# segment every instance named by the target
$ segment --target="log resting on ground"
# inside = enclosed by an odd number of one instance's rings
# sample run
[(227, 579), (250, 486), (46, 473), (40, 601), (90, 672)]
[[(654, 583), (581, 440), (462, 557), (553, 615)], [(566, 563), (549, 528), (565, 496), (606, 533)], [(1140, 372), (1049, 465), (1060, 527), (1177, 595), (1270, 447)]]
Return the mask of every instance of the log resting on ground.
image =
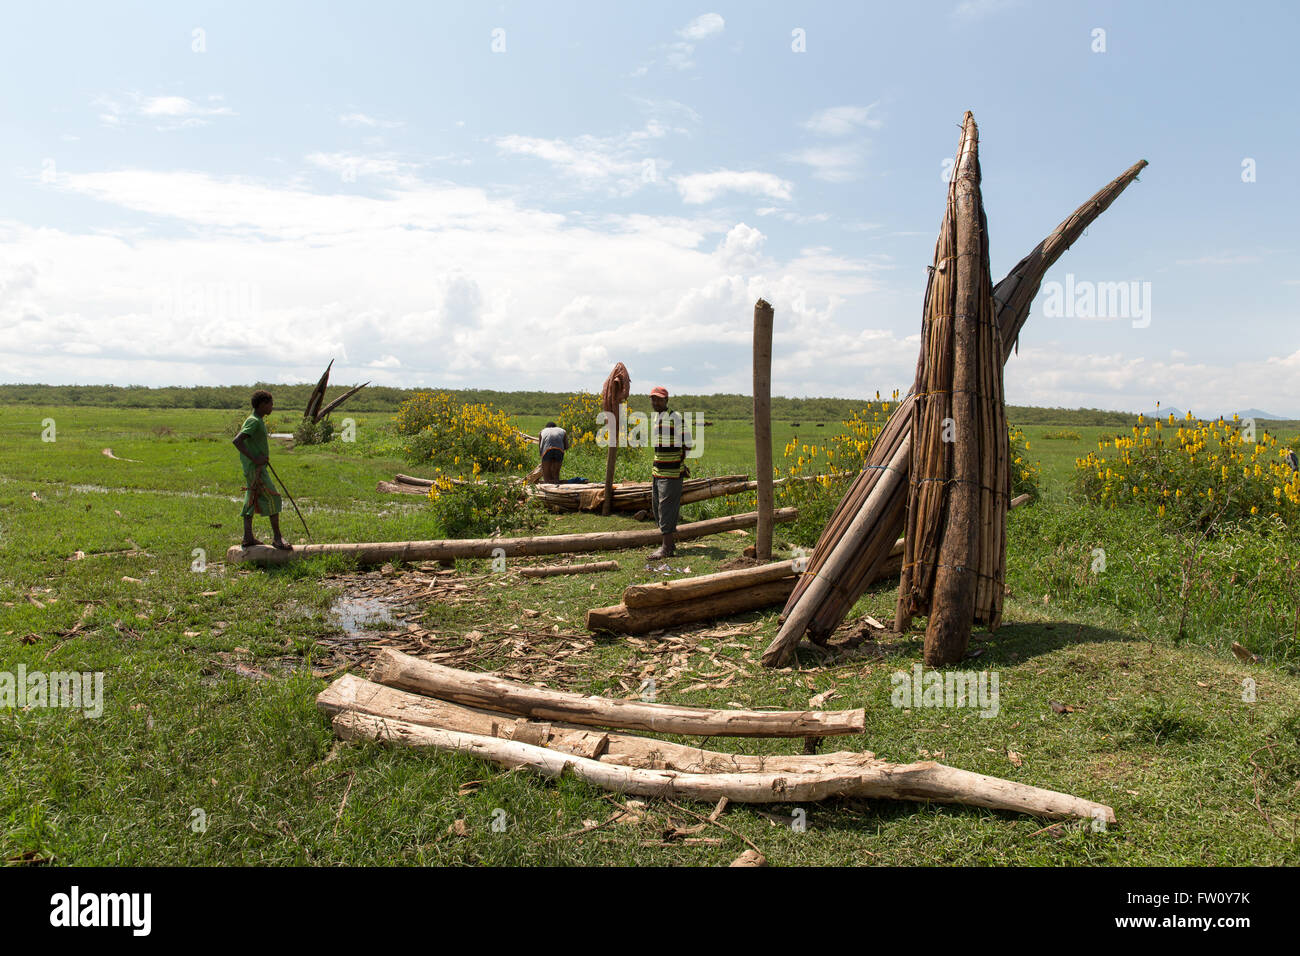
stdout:
[[(452, 559), (491, 558), (499, 548), (506, 556), (576, 553), (636, 548), (661, 543), (662, 535), (657, 529), (633, 530), (516, 538), (455, 539), (401, 542), (311, 544), (295, 546), (291, 552), (264, 545), (247, 548), (236, 546), (227, 550), (227, 563), (283, 564), (295, 560), (328, 554), (353, 555), (359, 564), (380, 564), (396, 560), (411, 561)], [(757, 511), (678, 525), (676, 539), (682, 541), (731, 530), (755, 526), (757, 520)], [(774, 522), (786, 522), (795, 520), (797, 508), (783, 508), (774, 513)]]
[(781, 711), (717, 710), (589, 696), (553, 690), (438, 665), (387, 648), (379, 653), (371, 678), (378, 683), (474, 707), (545, 720), (561, 720), (582, 725), (689, 735), (800, 737), (862, 733), (865, 725), (865, 710), (819, 711)]
[(349, 711), (431, 727), (527, 742), (613, 764), (696, 773), (768, 771), (792, 773), (823, 771), (833, 767), (860, 768), (875, 764), (874, 753), (843, 751), (812, 755), (753, 755), (718, 752), (667, 741), (562, 722), (540, 722), (414, 694), (348, 674), (337, 679), (317, 696), (317, 707), (330, 716)]
[(715, 803), (724, 797), (736, 803), (775, 803), (812, 802), (830, 798), (884, 798), (955, 803), (1026, 813), (1051, 818), (1099, 819), (1112, 824), (1115, 819), (1112, 808), (1066, 794), (953, 768), (927, 761), (901, 765), (884, 762), (861, 768), (834, 767), (820, 772), (791, 773), (770, 771), (691, 773), (616, 765), (539, 746), (491, 736), (447, 730), (345, 710), (333, 718), (334, 731), (343, 739), (365, 739), (467, 754), (510, 768), (526, 768), (555, 779), (567, 771), (587, 782), (611, 791), (637, 796), (686, 799)]

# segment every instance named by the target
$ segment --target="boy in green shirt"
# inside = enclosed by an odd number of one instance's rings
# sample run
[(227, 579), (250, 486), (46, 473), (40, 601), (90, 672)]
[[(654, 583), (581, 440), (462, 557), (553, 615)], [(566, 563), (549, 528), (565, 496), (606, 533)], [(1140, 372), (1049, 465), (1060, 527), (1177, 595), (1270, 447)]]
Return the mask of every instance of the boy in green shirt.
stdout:
[(265, 470), (269, 462), (269, 437), (263, 418), (274, 410), (272, 394), (265, 390), (256, 390), (251, 397), (253, 413), (245, 421), (233, 443), (238, 450), (245, 478), (245, 498), (241, 513), (244, 525), (243, 548), (263, 544), (253, 536), (252, 523), (254, 514), (263, 514), (269, 517), (274, 536), (273, 547), (283, 550), (292, 550), (292, 546), (283, 540), (279, 524), (279, 514), (281, 510), (281, 497)]

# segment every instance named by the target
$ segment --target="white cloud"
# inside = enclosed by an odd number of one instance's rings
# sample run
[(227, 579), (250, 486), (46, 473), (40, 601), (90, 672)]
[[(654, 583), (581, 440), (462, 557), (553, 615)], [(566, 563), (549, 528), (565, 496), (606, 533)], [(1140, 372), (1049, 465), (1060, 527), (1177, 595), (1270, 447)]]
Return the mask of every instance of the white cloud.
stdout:
[(1133, 411), (1150, 408), (1157, 397), (1166, 405), (1192, 411), (1199, 416), (1210, 417), (1249, 407), (1259, 407), (1284, 416), (1300, 415), (1300, 352), (1239, 362), (1188, 362), (1186, 352), (1174, 351), (1169, 361), (1122, 353), (1085, 353), (1050, 342), (1044, 345), (1022, 346), (1006, 367), (1007, 399), (1009, 403), (1071, 407), (1092, 407)]
[(684, 27), (678, 31), (679, 35), (688, 40), (697, 41), (722, 33), (725, 28), (725, 22), (723, 17), (716, 13), (706, 13), (695, 18)]
[[(196, 173), (130, 169), (62, 175), (54, 186), (105, 204), (100, 222), (135, 211), (162, 223), (81, 234), (0, 220), (0, 324), (12, 333), (0, 347), (0, 381), (69, 381), (116, 381), (148, 384), (310, 380), (332, 356), (339, 381), (372, 379), (381, 384), (566, 388), (595, 387), (616, 359), (646, 370), (672, 365), (674, 378), (704, 390), (729, 384), (732, 372), (746, 367), (754, 301), (765, 293), (780, 311), (783, 330), (800, 330), (790, 347), (795, 367), (811, 367), (813, 353), (850, 349), (863, 333), (840, 330), (837, 316), (851, 290), (869, 287), (872, 273), (820, 249), (785, 262), (763, 255), (764, 234), (745, 223), (644, 215), (577, 220), (532, 209), (481, 190), (399, 174), (363, 194), (344, 186), (309, 192), (306, 177), (290, 176), (293, 185)], [(312, 154), (312, 166), (337, 165), (327, 154)], [(564, 355), (559, 371), (536, 356)]]
[(1180, 266), (1197, 266), (1212, 265), (1216, 266), (1252, 264), (1260, 261), (1259, 257), (1254, 255), (1223, 252), (1204, 256), (1197, 258), (1176, 260), (1176, 264)]
[(832, 136), (844, 136), (862, 129), (879, 129), (882, 124), (881, 120), (870, 115), (879, 103), (873, 103), (867, 106), (854, 106), (850, 105), (827, 108), (819, 111), (801, 124), (806, 129), (819, 135)]
[(813, 177), (830, 182), (846, 182), (857, 178), (860, 174), (864, 156), (864, 148), (858, 144), (844, 144), (833, 146), (818, 146), (808, 147), (788, 155), (787, 160), (810, 166)]
[(153, 122), (157, 130), (164, 131), (209, 125), (213, 118), (237, 115), (234, 110), (220, 104), (222, 97), (218, 94), (207, 96), (208, 106), (178, 95), (143, 96), (135, 91), (119, 96), (98, 96), (93, 103), (103, 111), (98, 115), (102, 124), (112, 127), (120, 127), (131, 120)]
[(400, 121), (387, 120), (370, 116), (363, 113), (352, 113), (342, 114), (337, 118), (341, 125), (353, 127), (386, 128), (384, 129), (398, 128), (405, 125)]
[(755, 171), (720, 170), (708, 173), (696, 173), (678, 177), (673, 180), (683, 201), (689, 204), (708, 203), (724, 192), (737, 192), (764, 196), (776, 200), (790, 200), (793, 184), (770, 173)]
[(693, 56), (697, 42), (721, 34), (725, 28), (725, 22), (722, 16), (716, 13), (707, 13), (693, 19), (684, 27), (676, 32), (683, 40), (666, 45), (666, 60), (669, 66), (679, 70), (686, 70), (694, 65)]
[(500, 152), (539, 159), (551, 164), (581, 187), (610, 191), (625, 196), (645, 186), (660, 183), (671, 164), (668, 160), (647, 154), (647, 146), (666, 137), (669, 132), (679, 132), (652, 118), (640, 129), (609, 137), (601, 137), (585, 134), (571, 140), (538, 138), (514, 134), (498, 137), (495, 142)]

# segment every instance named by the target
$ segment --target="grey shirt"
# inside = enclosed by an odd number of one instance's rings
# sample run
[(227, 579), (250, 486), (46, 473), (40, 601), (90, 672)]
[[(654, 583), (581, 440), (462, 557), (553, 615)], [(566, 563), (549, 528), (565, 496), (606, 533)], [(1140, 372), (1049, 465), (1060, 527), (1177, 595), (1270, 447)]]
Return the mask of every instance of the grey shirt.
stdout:
[(563, 451), (567, 450), (569, 446), (569, 439), (565, 430), (559, 427), (543, 428), (539, 435), (540, 454), (544, 457), (548, 451), (556, 450)]

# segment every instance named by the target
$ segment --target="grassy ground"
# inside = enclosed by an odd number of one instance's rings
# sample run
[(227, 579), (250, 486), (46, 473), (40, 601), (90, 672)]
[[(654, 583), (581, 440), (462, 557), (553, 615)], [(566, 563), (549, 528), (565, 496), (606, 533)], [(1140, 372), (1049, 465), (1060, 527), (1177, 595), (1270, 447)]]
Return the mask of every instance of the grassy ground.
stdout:
[[(249, 571), (220, 564), (239, 532), (240, 471), (228, 438), (243, 413), (187, 410), (148, 411), (12, 406), (0, 414), (0, 669), (104, 671), (104, 713), (97, 720), (59, 709), (0, 709), (0, 859), (32, 854), (64, 864), (265, 863), (723, 864), (754, 842), (774, 864), (1262, 864), (1300, 862), (1300, 680), (1295, 635), (1294, 538), (1242, 531), (1201, 545), (1162, 536), (1139, 517), (1081, 506), (1069, 493), (1073, 461), (1109, 429), (1076, 427), (1080, 440), (1045, 440), (1046, 425), (1027, 429), (1045, 478), (1044, 500), (1011, 514), (1007, 621), (970, 665), (1000, 675), (1000, 711), (990, 720), (971, 710), (896, 709), (890, 705), (891, 674), (919, 660), (920, 632), (868, 643), (834, 661), (805, 649), (796, 668), (767, 672), (755, 662), (775, 630), (775, 611), (746, 615), (669, 640), (592, 639), (581, 627), (586, 607), (616, 602), (624, 585), (656, 576), (641, 551), (616, 553), (619, 573), (525, 583), (509, 575), (473, 592), (476, 600), (425, 607), (420, 624), (453, 642), (470, 629), (503, 631), (530, 619), (539, 648), (565, 638), (588, 646), (567, 659), (566, 688), (623, 695), (651, 674), (661, 700), (697, 705), (806, 707), (811, 696), (833, 690), (826, 707), (866, 707), (867, 732), (835, 743), (903, 762), (922, 757), (1110, 803), (1120, 821), (1103, 833), (984, 810), (887, 802), (836, 802), (806, 807), (806, 830), (792, 829), (793, 806), (733, 807), (706, 833), (721, 844), (653, 845), (667, 825), (698, 822), (683, 811), (651, 800), (647, 822), (574, 835), (584, 820), (606, 820), (616, 805), (608, 795), (570, 779), (548, 782), (465, 758), (335, 743), (313, 700), (338, 662), (315, 638), (338, 633), (339, 563), (308, 562), (277, 571)], [(273, 451), (273, 460), (321, 541), (425, 539), (440, 534), (422, 499), (377, 494), (374, 482), (399, 470), (418, 473), (379, 432), (387, 415), (360, 414), (357, 443)], [(721, 421), (708, 431), (696, 475), (751, 471), (747, 424)], [(681, 549), (673, 568), (707, 573), (753, 540), (742, 533), (703, 539)], [(550, 517), (544, 533), (636, 526), (630, 518)], [(852, 616), (892, 617), (894, 589), (884, 583), (864, 596)], [(741, 740), (736, 749), (793, 753), (794, 742)], [(565, 464), (596, 480), (601, 456), (581, 453)], [(493, 579), (484, 561), (460, 566), (467, 583)], [(1264, 657), (1244, 665), (1228, 649), (1236, 639)], [(781, 421), (774, 437), (778, 451), (795, 430)], [(833, 431), (804, 422), (801, 441)], [(57, 441), (40, 440), (46, 418), (54, 418)], [(1091, 570), (1097, 548), (1107, 552), (1106, 571)], [(1255, 702), (1242, 700), (1245, 679), (1255, 681)], [(297, 520), (289, 511), (284, 528), (296, 540)], [(1051, 700), (1077, 708), (1058, 715)], [(484, 669), (509, 663), (488, 655)]]

